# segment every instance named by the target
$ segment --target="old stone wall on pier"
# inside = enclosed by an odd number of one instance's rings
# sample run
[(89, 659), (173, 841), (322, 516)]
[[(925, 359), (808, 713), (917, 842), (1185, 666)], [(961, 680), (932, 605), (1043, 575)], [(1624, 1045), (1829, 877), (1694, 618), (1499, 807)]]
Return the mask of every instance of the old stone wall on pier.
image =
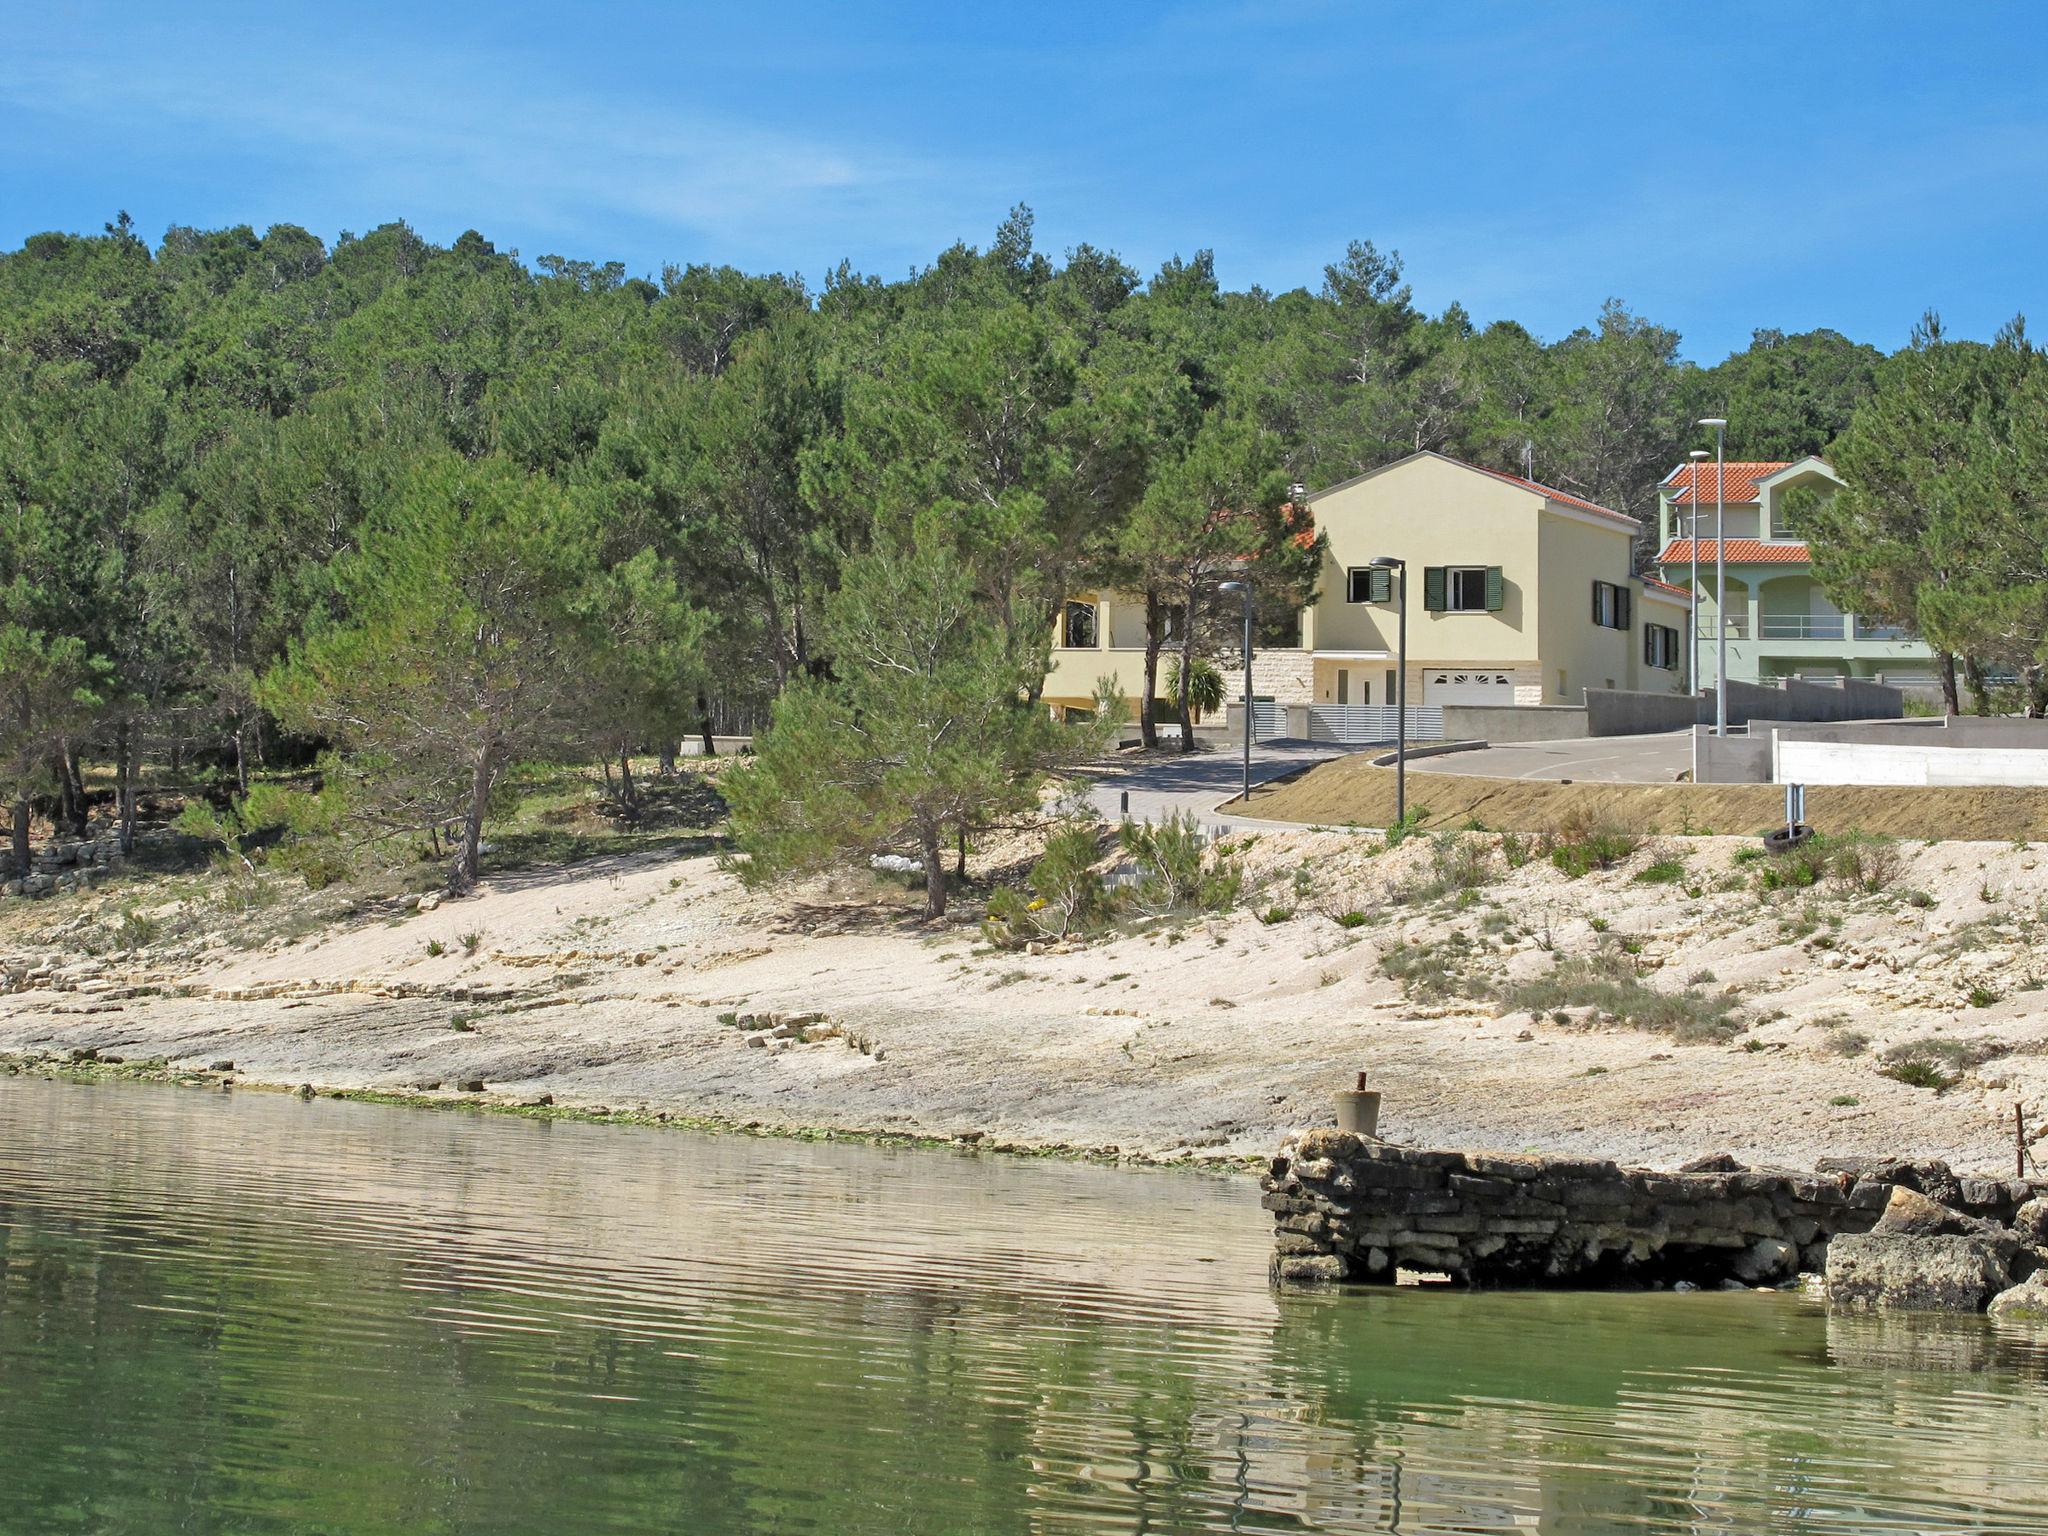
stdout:
[(1602, 1160), (1414, 1149), (1325, 1128), (1289, 1137), (1263, 1179), (1264, 1203), (1277, 1217), (1275, 1273), (1280, 1279), (1391, 1282), (1397, 1269), (1443, 1273), (1466, 1283), (1515, 1285), (1647, 1281), (1768, 1284), (1822, 1268), (1829, 1238), (1874, 1227), (1896, 1185), (1921, 1190), (1956, 1210), (2008, 1223), (2019, 1206), (2048, 1185), (1954, 1176), (1942, 1163), (1826, 1162), (1813, 1172), (1745, 1168), (1730, 1158), (1707, 1159), (1674, 1173), (1628, 1168)]

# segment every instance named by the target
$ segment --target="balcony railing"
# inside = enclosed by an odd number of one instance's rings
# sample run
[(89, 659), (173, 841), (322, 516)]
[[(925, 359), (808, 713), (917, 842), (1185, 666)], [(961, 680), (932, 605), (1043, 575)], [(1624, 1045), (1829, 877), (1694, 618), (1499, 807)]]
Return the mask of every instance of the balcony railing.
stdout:
[(1761, 638), (1768, 639), (1840, 641), (1846, 637), (1846, 622), (1844, 616), (1788, 615), (1766, 615), (1761, 616), (1759, 622)]
[(1859, 620), (1855, 627), (1855, 638), (1859, 640), (1887, 642), (1898, 641), (1910, 641), (1916, 638), (1908, 629), (1899, 625), (1867, 622)]

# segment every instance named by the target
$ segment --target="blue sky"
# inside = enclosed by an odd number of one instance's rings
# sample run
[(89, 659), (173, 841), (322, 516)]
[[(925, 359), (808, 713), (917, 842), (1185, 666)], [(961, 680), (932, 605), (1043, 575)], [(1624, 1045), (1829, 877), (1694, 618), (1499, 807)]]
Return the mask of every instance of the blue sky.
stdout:
[(327, 237), (401, 217), (438, 242), (471, 227), (520, 252), (619, 260), (648, 275), (669, 261), (706, 260), (820, 276), (839, 260), (895, 276), (960, 237), (983, 244), (1012, 202), (1033, 205), (1042, 250), (1092, 241), (1149, 272), (1165, 256), (1211, 247), (1226, 285), (1309, 286), (1352, 238), (1400, 250), (1425, 308), (1461, 301), (1478, 319), (1516, 318), (1550, 339), (1590, 320), (1610, 294), (1684, 333), (1687, 355), (1714, 362), (1760, 327), (1832, 327), (1890, 349), (1930, 305), (1961, 335), (1987, 335), (2014, 312), (2048, 308), (2048, 8), (2038, 4), (1481, 3), (949, 4), (525, 4), (520, 0), (102, 4), (0, 0), (0, 247), (45, 228), (94, 229), (125, 207), (152, 240), (169, 224), (300, 223)]

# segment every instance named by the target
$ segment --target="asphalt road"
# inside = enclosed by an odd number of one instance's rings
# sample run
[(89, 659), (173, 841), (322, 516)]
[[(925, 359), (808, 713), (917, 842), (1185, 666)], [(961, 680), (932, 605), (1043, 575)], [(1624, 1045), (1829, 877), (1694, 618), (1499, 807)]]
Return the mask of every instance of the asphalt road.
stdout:
[(1412, 761), (1413, 770), (1517, 779), (1668, 783), (1692, 767), (1690, 731), (1657, 734), (1508, 744)]
[[(1128, 792), (1128, 815), (1135, 821), (1159, 821), (1175, 811), (1190, 812), (1207, 827), (1264, 826), (1272, 824), (1229, 815), (1216, 809), (1221, 802), (1240, 793), (1242, 781), (1241, 751), (1207, 750), (1184, 756), (1165, 752), (1134, 764), (1128, 772), (1099, 779), (1090, 797), (1096, 812), (1112, 824), (1126, 814), (1122, 797)], [(1255, 784), (1297, 772), (1322, 761), (1345, 755), (1347, 748), (1331, 743), (1276, 739), (1255, 743), (1251, 773)]]

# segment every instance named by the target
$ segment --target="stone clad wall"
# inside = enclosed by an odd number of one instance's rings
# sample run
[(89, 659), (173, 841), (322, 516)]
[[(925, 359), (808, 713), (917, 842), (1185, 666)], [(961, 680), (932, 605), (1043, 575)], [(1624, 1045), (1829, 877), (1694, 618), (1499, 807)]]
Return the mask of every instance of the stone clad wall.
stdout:
[(1813, 1173), (1747, 1169), (1723, 1157), (1674, 1173), (1625, 1168), (1608, 1161), (1414, 1149), (1318, 1128), (1288, 1139), (1262, 1181), (1265, 1205), (1276, 1217), (1276, 1278), (1391, 1283), (1398, 1268), (1445, 1273), (1464, 1283), (1510, 1285), (1660, 1281), (1771, 1283), (1822, 1269), (1829, 1238), (1874, 1227), (1895, 1185), (1922, 1189), (1955, 1209), (2004, 1221), (2038, 1189), (2024, 1180), (1956, 1179), (1942, 1164), (1825, 1163)]

